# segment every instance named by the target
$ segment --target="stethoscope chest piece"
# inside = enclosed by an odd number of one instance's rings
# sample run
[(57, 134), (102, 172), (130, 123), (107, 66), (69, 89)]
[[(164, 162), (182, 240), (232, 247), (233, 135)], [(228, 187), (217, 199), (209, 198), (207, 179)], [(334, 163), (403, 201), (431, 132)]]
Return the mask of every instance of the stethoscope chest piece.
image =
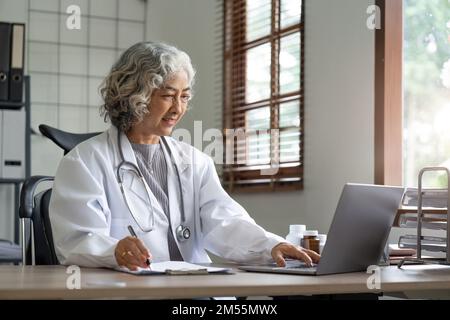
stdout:
[(182, 225), (179, 225), (176, 229), (176, 233), (177, 239), (180, 243), (189, 239), (191, 235), (190, 229), (189, 228)]

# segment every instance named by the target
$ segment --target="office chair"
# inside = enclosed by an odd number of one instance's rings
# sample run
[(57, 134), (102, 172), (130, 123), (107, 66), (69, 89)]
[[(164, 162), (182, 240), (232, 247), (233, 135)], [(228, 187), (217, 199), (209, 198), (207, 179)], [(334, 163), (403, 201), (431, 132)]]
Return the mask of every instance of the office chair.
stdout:
[[(23, 264), (50, 265), (58, 264), (58, 260), (55, 252), (49, 215), (49, 206), (51, 195), (51, 188), (45, 190), (35, 195), (36, 189), (40, 183), (47, 181), (53, 181), (54, 177), (50, 176), (32, 176), (26, 179), (21, 189), (19, 215), (21, 222), (22, 256)], [(63, 149), (65, 155), (74, 147), (81, 142), (101, 133), (99, 132), (80, 134), (70, 133), (45, 125), (40, 125), (39, 129), (41, 133)]]
[(4, 239), (0, 239), (0, 264), (7, 263), (7, 264), (11, 263), (16, 264), (20, 263), (22, 261), (21, 250), (20, 246), (19, 246), (11, 241)]
[(82, 134), (72, 133), (64, 131), (45, 125), (41, 124), (39, 127), (40, 132), (45, 136), (51, 140), (57, 145), (63, 149), (65, 155), (71, 150), (78, 144), (83, 141), (95, 136), (102, 132), (86, 133)]

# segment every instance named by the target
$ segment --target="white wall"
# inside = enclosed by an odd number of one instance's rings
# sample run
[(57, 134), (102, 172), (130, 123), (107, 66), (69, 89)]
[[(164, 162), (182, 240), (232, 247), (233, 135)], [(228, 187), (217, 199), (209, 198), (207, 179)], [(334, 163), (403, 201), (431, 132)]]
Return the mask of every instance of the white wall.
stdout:
[[(327, 231), (343, 184), (347, 181), (373, 183), (373, 111), (374, 99), (373, 88), (374, 34), (366, 28), (366, 9), (372, 0), (306, 0), (306, 24), (305, 43), (306, 49), (305, 92), (305, 178), (303, 191), (284, 193), (241, 195), (234, 196), (262, 226), (284, 236), (290, 223), (304, 223), (323, 232)], [(203, 130), (221, 126), (221, 94), (220, 85), (222, 76), (220, 67), (221, 37), (216, 28), (220, 25), (220, 13), (214, 0), (148, 0), (147, 39), (169, 42), (185, 50), (191, 57), (198, 73), (193, 109), (187, 114), (181, 125), (192, 130), (194, 120), (202, 120)], [(15, 20), (10, 12), (27, 19), (21, 4), (28, 2), (24, 0), (0, 0), (0, 19)], [(0, 221), (0, 238), (11, 233)]]
[[(221, 66), (222, 44), (220, 7), (216, 0), (149, 0), (147, 26), (147, 40), (154, 41), (162, 41), (176, 46), (189, 54), (197, 71), (196, 82), (194, 89), (195, 93), (190, 109), (186, 114), (178, 127), (187, 129), (193, 132), (194, 121), (202, 121), (203, 130), (210, 128), (221, 128), (221, 106), (222, 96), (221, 83), (222, 71)], [(192, 133), (192, 141), (200, 138)]]
[[(133, 44), (144, 39), (146, 10), (144, 1), (138, 0), (119, 1), (114, 0), (0, 0), (0, 20), (11, 22), (26, 22), (26, 72), (31, 77), (31, 127), (38, 133), (38, 125), (42, 123), (73, 132), (82, 132), (103, 131), (107, 126), (98, 112), (101, 101), (98, 91), (98, 87), (121, 51)], [(63, 154), (62, 150), (48, 139), (40, 135), (32, 135), (31, 140), (31, 174), (54, 175), (58, 164)], [(13, 200), (12, 187), (0, 185), (0, 238), (12, 238), (13, 212)], [(66, 27), (66, 21), (69, 16), (66, 12), (67, 7), (73, 4), (79, 5), (81, 10), (81, 30), (71, 30)]]
[[(373, 1), (349, 0), (306, 0), (306, 25), (305, 42), (306, 50), (305, 91), (305, 187), (303, 191), (286, 193), (235, 195), (235, 199), (242, 204), (261, 225), (284, 236), (290, 223), (304, 223), (323, 232), (327, 231), (343, 184), (347, 181), (373, 183), (373, 130), (374, 96), (373, 92), (374, 34), (366, 28), (366, 8)], [(220, 105), (214, 103), (213, 84), (221, 76), (221, 72), (214, 72), (214, 67), (218, 62), (214, 61), (214, 42), (217, 35), (214, 31), (215, 24), (219, 19), (213, 17), (217, 13), (215, 1), (196, 0), (184, 1), (151, 0), (149, 6), (148, 39), (167, 41), (181, 47), (189, 53), (198, 70), (198, 79), (194, 109), (188, 113), (182, 125), (190, 128), (193, 120), (204, 120), (204, 128), (213, 125), (221, 112)]]
[(305, 131), (304, 191), (259, 195), (240, 195), (235, 197), (261, 224), (282, 235), (287, 233), (289, 224), (298, 223), (306, 224), (308, 228), (317, 229), (321, 232), (327, 232), (343, 185), (348, 182), (373, 183), (374, 157), (374, 33), (366, 28), (367, 6), (374, 1), (364, 0), (314, 0), (305, 2), (306, 25), (305, 38)]

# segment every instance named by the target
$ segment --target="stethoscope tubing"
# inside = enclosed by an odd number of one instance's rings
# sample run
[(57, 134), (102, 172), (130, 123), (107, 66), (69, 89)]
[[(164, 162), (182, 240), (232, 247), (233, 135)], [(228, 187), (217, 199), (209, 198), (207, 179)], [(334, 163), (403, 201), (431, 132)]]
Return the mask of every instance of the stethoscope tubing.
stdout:
[[(121, 189), (122, 194), (128, 207), (131, 214), (136, 223), (139, 225), (134, 214), (128, 205), (124, 190), (123, 189), (123, 182), (120, 176), (120, 168), (126, 165), (131, 167), (135, 170), (139, 177), (145, 183), (144, 178), (139, 169), (134, 163), (125, 160), (122, 148), (121, 139), (121, 132), (122, 131), (118, 130), (118, 144), (120, 159), (121, 160), (117, 168), (116, 173), (116, 177)], [(181, 204), (181, 223), (180, 225), (183, 229), (186, 222), (186, 219), (184, 207), (184, 198), (182, 188), (181, 180), (179, 171), (170, 148), (164, 136), (161, 136), (164, 146), (169, 154), (169, 156), (175, 170), (179, 187), (180, 196)], [(150, 203), (151, 207), (151, 211), (152, 227), (148, 232), (153, 231), (154, 219), (153, 205), (154, 204)], [(150, 202), (152, 198), (149, 196)], [(147, 189), (146, 192), (150, 192)]]

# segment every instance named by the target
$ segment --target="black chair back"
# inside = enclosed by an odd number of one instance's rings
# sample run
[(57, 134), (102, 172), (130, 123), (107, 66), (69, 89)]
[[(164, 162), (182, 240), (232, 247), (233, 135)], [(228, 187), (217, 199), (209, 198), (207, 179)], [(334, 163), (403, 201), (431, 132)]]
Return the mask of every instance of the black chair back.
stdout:
[[(33, 176), (25, 180), (21, 190), (19, 213), (20, 218), (32, 221), (33, 235), (33, 239), (22, 231), (22, 243), (27, 245), (26, 256), (22, 257), (24, 264), (32, 264), (32, 257), (30, 241), (32, 241), (34, 246), (34, 261), (36, 265), (53, 265), (58, 264), (58, 260), (55, 251), (49, 214), (49, 205), (52, 191), (51, 188), (43, 191), (35, 195), (35, 191), (38, 185), (45, 181), (52, 181), (55, 177), (45, 176)], [(40, 125), (39, 129), (43, 135), (47, 137), (64, 150), (65, 155), (78, 144), (83, 141), (100, 134), (100, 132), (81, 134), (70, 133), (45, 125)]]
[[(33, 176), (25, 180), (21, 190), (20, 199), (19, 218), (32, 222), (27, 227), (29, 235), (22, 234), (22, 243), (26, 243), (26, 255), (23, 259), (25, 264), (32, 264), (32, 248), (34, 245), (34, 250), (35, 264), (42, 265), (49, 265), (58, 264), (54, 247), (49, 216), (49, 212), (48, 207), (52, 189), (48, 189), (35, 195), (35, 190), (40, 183), (47, 181), (53, 181), (54, 178), (50, 176)], [(31, 227), (33, 232), (33, 238), (30, 236), (31, 232)]]
[(85, 133), (83, 134), (71, 133), (64, 131), (45, 125), (41, 124), (39, 127), (40, 132), (64, 150), (64, 154), (66, 154), (71, 150), (78, 144), (83, 141), (95, 136), (102, 132)]
[(52, 190), (48, 189), (38, 194), (34, 197), (35, 205), (35, 213), (32, 219), (33, 225), (35, 256), (35, 265), (54, 265), (59, 264), (55, 251), (49, 215), (49, 204)]

